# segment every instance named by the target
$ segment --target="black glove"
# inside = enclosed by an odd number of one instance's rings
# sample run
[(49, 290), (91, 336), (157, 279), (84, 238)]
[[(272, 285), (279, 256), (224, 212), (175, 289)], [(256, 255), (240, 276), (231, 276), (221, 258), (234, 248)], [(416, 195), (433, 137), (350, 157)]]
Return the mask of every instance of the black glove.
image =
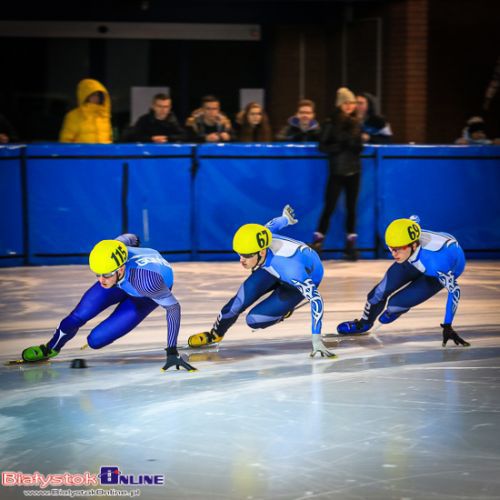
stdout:
[(175, 366), (178, 371), (182, 367), (189, 371), (197, 371), (197, 369), (185, 361), (179, 354), (176, 347), (170, 347), (165, 349), (167, 353), (166, 362), (162, 369), (164, 371), (168, 370), (170, 367)]
[(465, 347), (470, 346), (470, 343), (465, 341), (455, 332), (450, 324), (443, 324), (439, 325), (443, 328), (443, 340), (442, 345), (444, 348), (449, 340), (453, 340), (456, 345), (461, 345)]

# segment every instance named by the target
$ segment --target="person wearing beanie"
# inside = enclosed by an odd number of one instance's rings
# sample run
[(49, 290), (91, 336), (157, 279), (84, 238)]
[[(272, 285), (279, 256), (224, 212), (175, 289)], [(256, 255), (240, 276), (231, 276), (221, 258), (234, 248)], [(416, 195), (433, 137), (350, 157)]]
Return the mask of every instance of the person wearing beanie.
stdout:
[(321, 134), (319, 140), (319, 150), (327, 154), (329, 163), (329, 175), (325, 192), (324, 207), (316, 230), (313, 236), (311, 247), (318, 251), (322, 250), (324, 240), (328, 230), (331, 217), (335, 209), (340, 193), (345, 190), (347, 212), (345, 258), (353, 261), (358, 259), (356, 244), (357, 235), (355, 231), (356, 219), (356, 206), (359, 189), (361, 168), (360, 154), (363, 148), (361, 123), (357, 114), (355, 97), (352, 91), (345, 87), (337, 89), (336, 100), (336, 106), (334, 110), (321, 127)]

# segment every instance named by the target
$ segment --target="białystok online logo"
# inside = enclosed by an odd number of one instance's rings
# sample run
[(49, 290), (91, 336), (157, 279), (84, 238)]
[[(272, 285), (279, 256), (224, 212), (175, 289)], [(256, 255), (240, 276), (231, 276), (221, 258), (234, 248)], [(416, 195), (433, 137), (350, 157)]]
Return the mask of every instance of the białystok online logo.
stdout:
[(101, 466), (100, 470), (99, 479), (101, 485), (164, 485), (164, 475), (150, 475), (146, 474), (132, 475), (124, 474), (120, 471), (118, 466)]
[(30, 474), (21, 472), (3, 471), (2, 474), (1, 485), (6, 487), (25, 486), (37, 486), (42, 489), (55, 486), (87, 486), (110, 485), (151, 485), (156, 486), (165, 484), (165, 479), (164, 475), (141, 474), (125, 474), (121, 472), (118, 466), (101, 466), (99, 475), (88, 472), (72, 474), (67, 472), (60, 474), (43, 474), (37, 471)]

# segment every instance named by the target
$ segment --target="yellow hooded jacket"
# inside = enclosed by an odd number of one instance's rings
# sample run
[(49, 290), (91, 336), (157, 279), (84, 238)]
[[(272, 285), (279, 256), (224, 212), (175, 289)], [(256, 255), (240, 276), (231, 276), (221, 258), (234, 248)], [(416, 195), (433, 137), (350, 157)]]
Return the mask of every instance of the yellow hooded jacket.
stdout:
[[(98, 81), (91, 79), (84, 79), (79, 82), (77, 90), (78, 107), (70, 111), (66, 114), (60, 134), (60, 142), (69, 143), (112, 143), (111, 112), (111, 107), (109, 94), (105, 87)], [(103, 100), (102, 104), (97, 104), (86, 102), (86, 100), (93, 92), (101, 92), (103, 96)]]

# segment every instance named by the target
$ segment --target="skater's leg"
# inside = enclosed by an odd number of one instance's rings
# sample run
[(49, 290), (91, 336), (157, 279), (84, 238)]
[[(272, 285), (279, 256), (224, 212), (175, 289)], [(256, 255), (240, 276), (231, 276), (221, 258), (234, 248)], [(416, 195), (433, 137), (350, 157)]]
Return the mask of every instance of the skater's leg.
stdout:
[(251, 309), (246, 318), (247, 325), (254, 329), (266, 328), (280, 321), (292, 311), (304, 298), (302, 294), (296, 289), (285, 285), (280, 285), (275, 289), (271, 295)]
[(405, 261), (403, 264), (393, 263), (386, 273), (382, 281), (371, 290), (367, 297), (367, 300), (362, 317), (362, 320), (366, 321), (372, 325), (383, 310), (390, 295), (412, 281), (417, 279), (421, 274), (416, 268)]
[(103, 321), (92, 330), (88, 336), (87, 341), (89, 346), (94, 349), (99, 349), (113, 342), (117, 339), (123, 336), (135, 328), (148, 315), (159, 305), (150, 298), (128, 296), (127, 298), (120, 303), (109, 317)]
[(422, 275), (406, 287), (392, 296), (388, 302), (387, 308), (379, 318), (380, 322), (385, 324), (393, 321), (413, 307), (427, 300), (443, 289), (443, 285), (435, 278)]
[(87, 290), (76, 307), (67, 317), (63, 319), (53, 335), (52, 339), (48, 342), (47, 347), (56, 351), (60, 351), (63, 346), (72, 338), (74, 337), (80, 327), (110, 306), (119, 302), (128, 296), (124, 291), (119, 288), (115, 287), (108, 289), (103, 288), (97, 281), (91, 288)]
[(250, 275), (241, 286), (236, 294), (222, 309), (213, 327), (219, 336), (223, 336), (226, 332), (236, 321), (240, 314), (263, 295), (277, 286), (278, 279), (262, 269), (258, 269)]
[(248, 307), (262, 296), (277, 287), (278, 283), (278, 279), (262, 269), (258, 269), (250, 275), (240, 287), (236, 295), (223, 307), (210, 331), (201, 332), (190, 336), (188, 340), (189, 347), (198, 347), (212, 344), (220, 342), (227, 331), (236, 321), (240, 314)]
[(349, 321), (341, 323), (337, 326), (337, 331), (342, 334), (363, 333), (370, 330), (376, 318), (381, 314), (390, 295), (405, 285), (421, 276), (421, 273), (409, 263), (398, 264), (394, 262), (389, 268), (381, 281), (369, 292), (362, 316), (360, 320)]

